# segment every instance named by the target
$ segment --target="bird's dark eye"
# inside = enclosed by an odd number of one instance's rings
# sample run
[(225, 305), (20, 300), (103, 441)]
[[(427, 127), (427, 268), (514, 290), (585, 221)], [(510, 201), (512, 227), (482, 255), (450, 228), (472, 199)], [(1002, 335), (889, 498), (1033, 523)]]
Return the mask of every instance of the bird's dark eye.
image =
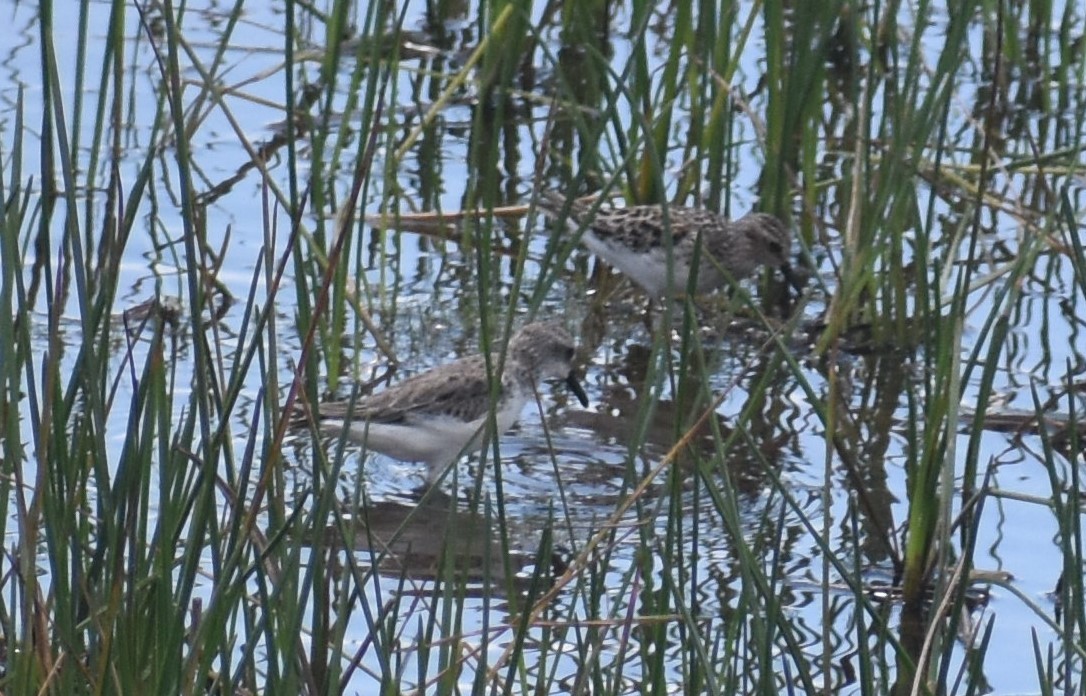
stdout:
[(783, 251), (783, 246), (779, 242), (775, 241), (769, 241), (769, 247), (770, 251), (776, 254), (781, 254)]

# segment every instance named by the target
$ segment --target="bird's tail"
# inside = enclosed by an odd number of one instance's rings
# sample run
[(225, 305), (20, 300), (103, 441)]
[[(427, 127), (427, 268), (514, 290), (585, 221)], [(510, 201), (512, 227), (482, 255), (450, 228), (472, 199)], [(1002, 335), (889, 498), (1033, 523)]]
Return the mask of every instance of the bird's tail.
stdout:
[(575, 219), (579, 219), (590, 211), (591, 203), (578, 199), (571, 199), (555, 191), (544, 191), (539, 192), (536, 202), (537, 206), (549, 217), (556, 219), (566, 214)]

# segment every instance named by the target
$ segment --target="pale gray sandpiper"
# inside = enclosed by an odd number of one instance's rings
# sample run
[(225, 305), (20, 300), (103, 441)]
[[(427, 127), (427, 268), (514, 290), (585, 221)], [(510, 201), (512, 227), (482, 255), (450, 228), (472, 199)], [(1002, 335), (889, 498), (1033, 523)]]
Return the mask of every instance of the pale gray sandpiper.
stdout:
[[(558, 218), (568, 209), (568, 226), (575, 231), (583, 227), (582, 242), (592, 252), (623, 273), (654, 297), (666, 297), (687, 291), (697, 242), (700, 236), (701, 244), (695, 287), (696, 294), (706, 293), (726, 284), (729, 278), (737, 281), (749, 276), (761, 265), (777, 267), (797, 291), (802, 291), (802, 284), (793, 273), (787, 258), (792, 239), (789, 229), (778, 217), (764, 213), (751, 213), (736, 220), (729, 220), (708, 210), (675, 206), (644, 205), (626, 207), (599, 207), (593, 215), (590, 205), (575, 200), (568, 203), (566, 197), (554, 192), (540, 192), (539, 206), (549, 217)], [(669, 229), (671, 236), (671, 285), (668, 276), (668, 254), (665, 234)]]
[[(349, 402), (330, 402), (319, 405), (318, 414), (323, 432), (339, 435), (346, 428), (347, 437), (371, 450), (402, 460), (424, 462), (428, 466), (427, 483), (433, 483), (462, 454), (482, 448), (491, 404), (491, 392), (484, 355), (475, 355), (456, 360), (411, 377), (378, 393), (356, 399), (353, 405)], [(513, 335), (509, 343), (497, 398), (495, 417), (499, 435), (510, 429), (519, 417), (524, 406), (535, 397), (537, 381), (562, 378), (584, 406), (588, 406), (588, 399), (572, 368), (575, 345), (569, 333), (557, 323), (535, 322), (524, 326)], [(492, 364), (496, 370), (498, 355), (495, 351)]]

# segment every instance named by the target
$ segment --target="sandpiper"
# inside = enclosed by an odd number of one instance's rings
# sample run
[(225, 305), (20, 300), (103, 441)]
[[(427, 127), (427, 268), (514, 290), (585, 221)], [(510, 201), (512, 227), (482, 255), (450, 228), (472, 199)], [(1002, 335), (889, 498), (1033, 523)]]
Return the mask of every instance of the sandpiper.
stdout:
[[(693, 260), (699, 237), (701, 245), (694, 290), (696, 294), (706, 293), (723, 285), (729, 280), (740, 280), (749, 276), (761, 265), (776, 266), (797, 291), (802, 291), (802, 284), (792, 272), (787, 257), (791, 242), (790, 231), (778, 217), (763, 213), (751, 213), (733, 222), (707, 210), (675, 206), (643, 205), (615, 208), (601, 207), (592, 215), (591, 206), (553, 192), (540, 192), (539, 206), (548, 216), (557, 219), (568, 209), (568, 225), (575, 231), (583, 228), (582, 241), (588, 249), (628, 276), (654, 297), (669, 297), (689, 289)], [(665, 235), (668, 230), (671, 235), (671, 277), (669, 282), (667, 245)]]
[[(460, 455), (480, 449), (483, 445), (491, 403), (491, 390), (484, 355), (462, 358), (418, 374), (383, 391), (348, 402), (321, 403), (318, 412), (322, 431), (329, 434), (342, 434), (372, 450), (401, 460), (425, 462), (428, 466), (427, 483), (434, 483)], [(537, 380), (562, 379), (585, 407), (589, 400), (571, 368), (575, 347), (571, 335), (557, 323), (537, 322), (524, 325), (510, 340), (494, 409), (498, 435), (511, 428), (530, 399), (534, 398)], [(494, 352), (492, 366), (497, 369), (498, 354)]]

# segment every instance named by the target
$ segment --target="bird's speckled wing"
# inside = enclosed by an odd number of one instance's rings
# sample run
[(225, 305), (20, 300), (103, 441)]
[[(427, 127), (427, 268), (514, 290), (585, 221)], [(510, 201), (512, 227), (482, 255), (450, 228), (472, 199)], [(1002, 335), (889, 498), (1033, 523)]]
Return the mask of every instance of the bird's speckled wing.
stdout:
[[(413, 415), (444, 415), (466, 421), (471, 421), (484, 416), (489, 408), (490, 391), (483, 356), (470, 356), (432, 369), (396, 384), (383, 391), (356, 400), (352, 418), (377, 423), (408, 423)], [(320, 407), (320, 417), (324, 419), (345, 419), (351, 401), (323, 403)]]
[[(690, 237), (692, 241), (701, 230), (720, 226), (720, 218), (710, 211), (676, 206), (668, 206), (666, 219), (659, 206), (635, 206), (624, 208), (600, 208), (586, 226), (602, 240), (615, 242), (634, 252), (644, 252), (664, 246), (665, 230), (670, 230), (672, 244), (677, 244)], [(580, 219), (585, 212), (577, 209), (573, 214)]]

